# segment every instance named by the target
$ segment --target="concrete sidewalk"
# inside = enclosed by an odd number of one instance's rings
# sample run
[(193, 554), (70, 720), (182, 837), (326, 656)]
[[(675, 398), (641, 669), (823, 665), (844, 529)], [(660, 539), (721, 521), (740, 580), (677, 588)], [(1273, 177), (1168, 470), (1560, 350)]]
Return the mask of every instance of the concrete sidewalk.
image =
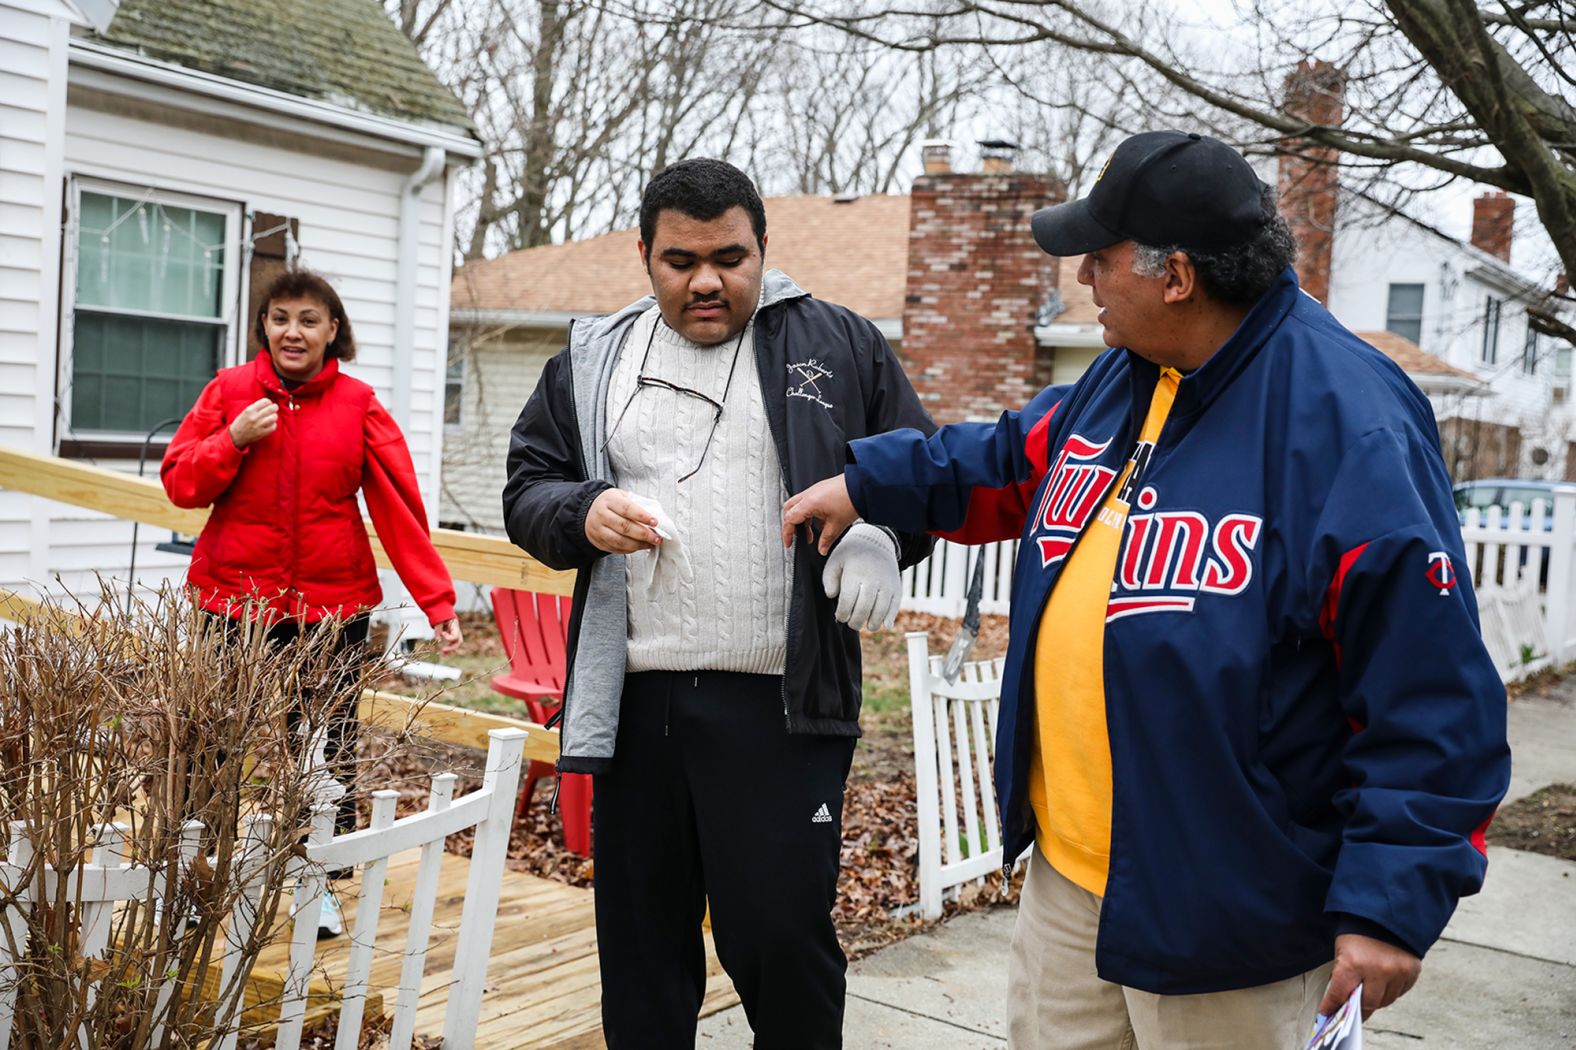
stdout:
[[(1419, 984), (1397, 1004), (1375, 1016), (1365, 1031), (1365, 1045), (1375, 1050), (1576, 1050), (1576, 864), (1504, 848), (1491, 850), (1489, 876), (1483, 893), (1463, 901), (1444, 936), (1427, 957)], [(960, 917), (861, 960), (850, 968), (844, 1045), (851, 1050), (978, 1050), (1005, 1047), (1005, 970), (1014, 912), (1000, 908)], [(1554, 782), (1576, 783), (1576, 675), (1510, 706), (1510, 737), (1515, 760), (1510, 802)], [(711, 1050), (749, 1050), (751, 1033), (739, 1007), (703, 1020), (697, 1045)]]

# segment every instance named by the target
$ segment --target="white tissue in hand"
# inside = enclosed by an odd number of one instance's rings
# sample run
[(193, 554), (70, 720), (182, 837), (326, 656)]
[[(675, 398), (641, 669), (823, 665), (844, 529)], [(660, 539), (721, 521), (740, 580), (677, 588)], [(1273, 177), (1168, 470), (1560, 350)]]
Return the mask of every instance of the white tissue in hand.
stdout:
[(630, 494), (631, 500), (658, 520), (653, 529), (664, 542), (657, 547), (627, 556), (631, 583), (637, 588), (649, 592), (674, 589), (690, 572), (690, 563), (677, 526), (655, 498)]

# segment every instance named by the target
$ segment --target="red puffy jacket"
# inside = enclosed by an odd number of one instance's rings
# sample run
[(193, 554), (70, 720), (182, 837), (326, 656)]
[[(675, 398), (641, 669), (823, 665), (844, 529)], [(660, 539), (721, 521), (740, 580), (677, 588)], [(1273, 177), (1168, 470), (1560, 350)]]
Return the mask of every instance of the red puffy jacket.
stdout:
[[(164, 457), (160, 477), (173, 504), (188, 508), (214, 506), (193, 553), (188, 579), (204, 608), (236, 617), (242, 614), (239, 604), (250, 600), (282, 614), (311, 621), (365, 610), (382, 600), (374, 560), (355, 494), (362, 490), (375, 528), (403, 583), (434, 625), (453, 617), (455, 594), (448, 571), (432, 545), (411, 457), (400, 431), (367, 384), (340, 373), (337, 360), (329, 359), (317, 377), (287, 392), (264, 350), (251, 363), (219, 371), (184, 419)], [(248, 406), (264, 395), (280, 406), (277, 430), (243, 449), (236, 448), (227, 427)]]

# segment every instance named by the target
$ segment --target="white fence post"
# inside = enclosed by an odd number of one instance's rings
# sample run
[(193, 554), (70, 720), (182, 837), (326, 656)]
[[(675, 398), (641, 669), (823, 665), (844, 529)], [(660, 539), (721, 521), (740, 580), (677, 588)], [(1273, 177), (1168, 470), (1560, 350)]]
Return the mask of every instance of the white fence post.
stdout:
[[(0, 1050), (8, 1048), (21, 972), (16, 963), (16, 956), (26, 952), (28, 931), (27, 920), (20, 906), (12, 904), (0, 908), (0, 966)], [(25, 833), (25, 822), (15, 821), (9, 825), (7, 863), (10, 876), (2, 886), (9, 896), (27, 898), (28, 888), (21, 883), (26, 877), (33, 858), (32, 846)]]
[(940, 916), (942, 908), (942, 889), (939, 876), (941, 857), (936, 737), (932, 704), (928, 682), (928, 635), (924, 632), (911, 632), (906, 635), (909, 660), (913, 736), (916, 767), (915, 777), (917, 802), (919, 882), (921, 894), (920, 909), (923, 917), (932, 919)]
[(479, 1018), (502, 878), (514, 817), (515, 799), (521, 767), (522, 751), (527, 732), (519, 729), (490, 730), (487, 766), (482, 790), (492, 792), (487, 816), (477, 825), (468, 885), (455, 952), (454, 971), (446, 1012), (442, 1044), (445, 1050), (473, 1050)]
[(1547, 589), (1546, 622), (1551, 657), (1555, 667), (1562, 666), (1569, 655), (1569, 631), (1571, 604), (1571, 571), (1573, 546), (1576, 542), (1576, 492), (1562, 489), (1555, 494), (1552, 536)]
[[(423, 846), (410, 906), (410, 921), (388, 1050), (409, 1050), (414, 1037), (415, 1019), (418, 1005), (443, 854), (443, 839), (434, 839)], [(434, 776), (428, 806), (428, 813), (439, 813), (449, 810), (457, 777), (450, 772)]]
[[(334, 1050), (358, 1050), (373, 954), (389, 857), (378, 857), (364, 867), (360, 887), (360, 897), (352, 932), (352, 946), (341, 996), (342, 1003)], [(380, 790), (372, 793), (371, 830), (385, 830), (395, 822), (398, 791)]]

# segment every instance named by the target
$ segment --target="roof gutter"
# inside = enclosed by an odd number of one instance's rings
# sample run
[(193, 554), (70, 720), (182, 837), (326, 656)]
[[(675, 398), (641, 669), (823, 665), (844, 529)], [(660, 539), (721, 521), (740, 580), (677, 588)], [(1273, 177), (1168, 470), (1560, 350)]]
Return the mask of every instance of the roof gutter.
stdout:
[(70, 64), (174, 89), (207, 98), (420, 147), (434, 147), (457, 156), (473, 159), (480, 157), (484, 149), (479, 141), (463, 132), (381, 116), (219, 76), (146, 57), (87, 40), (73, 39), (70, 43)]
[(1106, 345), (1103, 334), (1103, 326), (1097, 323), (1088, 324), (1066, 323), (1052, 323), (1034, 326), (1034, 335), (1038, 345), (1048, 347), (1085, 348), (1095, 348), (1104, 349)]
[[(419, 246), (421, 193), (424, 187), (444, 171), (446, 152), (435, 146), (427, 146), (420, 166), (401, 183), (396, 284), (393, 375), (391, 412), (403, 432), (409, 433), (411, 407)], [(438, 333), (440, 339), (447, 333)]]

